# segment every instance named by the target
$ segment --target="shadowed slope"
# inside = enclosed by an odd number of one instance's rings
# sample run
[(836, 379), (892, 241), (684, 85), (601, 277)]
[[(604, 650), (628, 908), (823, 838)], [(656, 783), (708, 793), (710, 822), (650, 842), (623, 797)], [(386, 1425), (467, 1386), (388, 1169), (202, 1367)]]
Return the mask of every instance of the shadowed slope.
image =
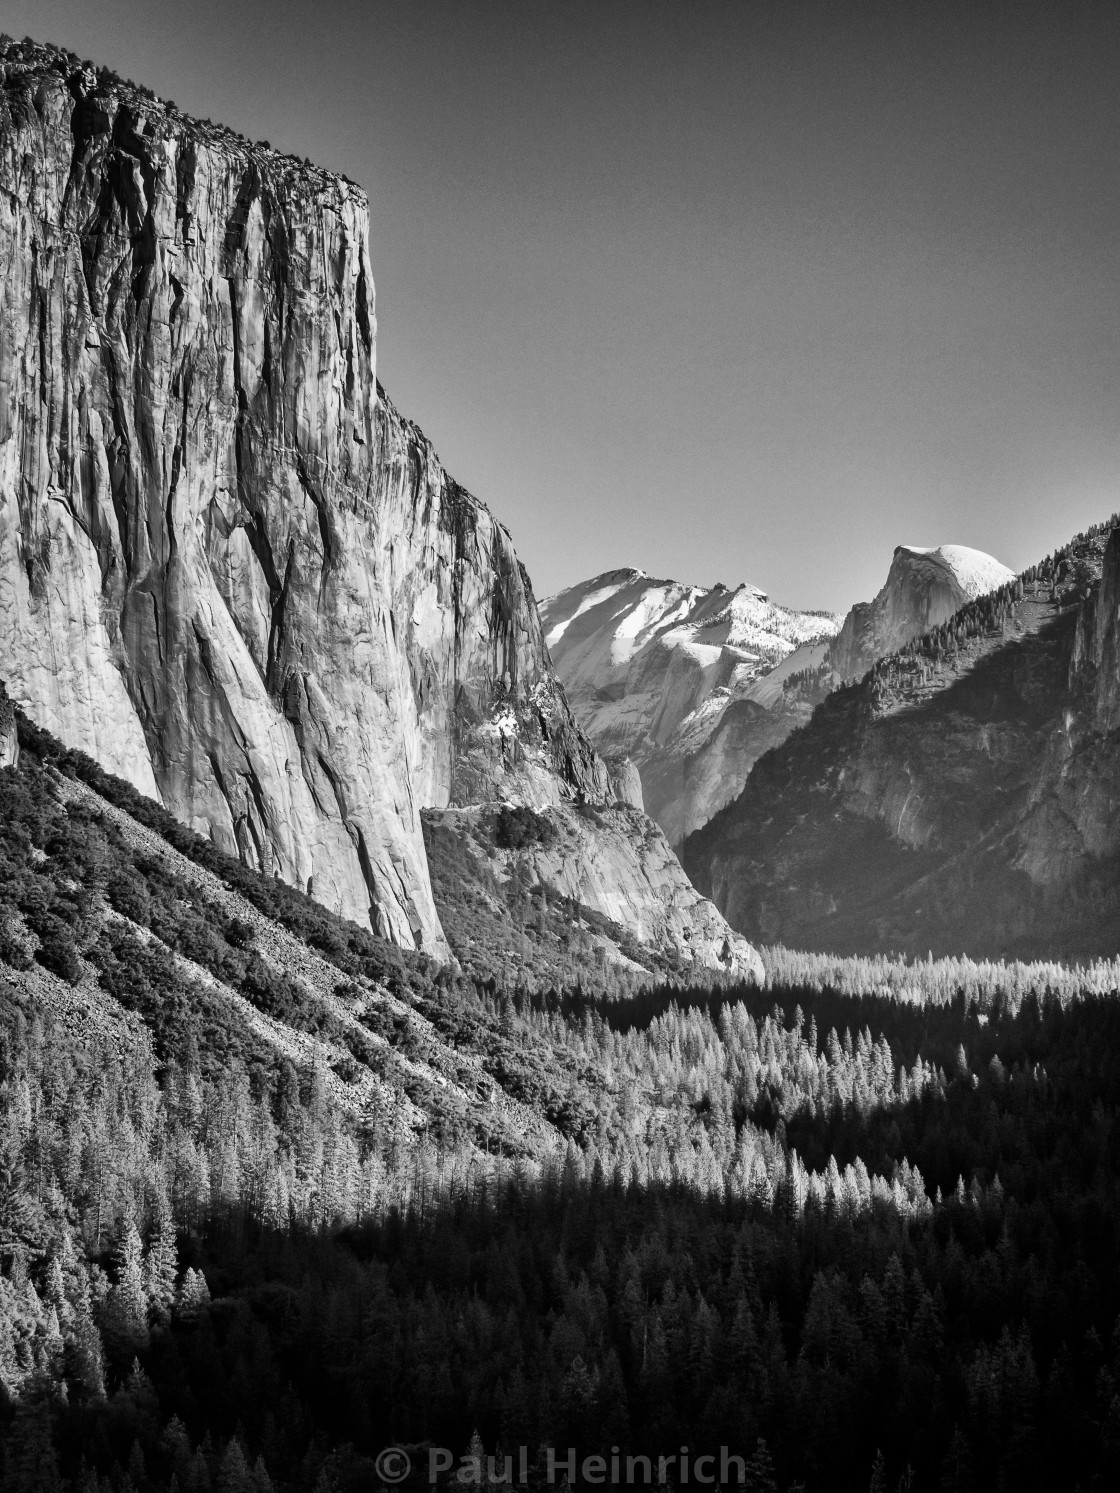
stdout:
[(1100, 675), (1074, 665), (1084, 602), (1099, 586), (1109, 526), (1101, 526), (1023, 577), (1023, 583), (966, 606), (951, 621), (826, 700), (805, 728), (759, 761), (742, 795), (685, 845), (685, 867), (737, 927), (762, 940), (852, 952), (880, 949), (1053, 957), (1114, 953), (1120, 909), (1120, 751), (1114, 727), (1097, 715)]

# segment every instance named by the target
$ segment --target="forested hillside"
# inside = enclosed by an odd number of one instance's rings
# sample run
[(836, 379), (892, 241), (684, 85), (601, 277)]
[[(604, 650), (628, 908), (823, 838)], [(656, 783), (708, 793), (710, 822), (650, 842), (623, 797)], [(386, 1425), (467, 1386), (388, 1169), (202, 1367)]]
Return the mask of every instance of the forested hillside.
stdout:
[(547, 1486), (546, 1445), (666, 1457), (728, 1446), (752, 1489), (1104, 1487), (1120, 1468), (1117, 1113), (1120, 1096), (1119, 968), (829, 961), (772, 948), (764, 986), (534, 987), (450, 972), (394, 949), (215, 851), (139, 795), (23, 723), (19, 766), (0, 769), (0, 1261), (0, 1372), (5, 1487), (106, 1493), (375, 1487), (374, 1456), (386, 1444), (409, 1445), (423, 1487), (425, 1446), (526, 1448), (532, 1484)]

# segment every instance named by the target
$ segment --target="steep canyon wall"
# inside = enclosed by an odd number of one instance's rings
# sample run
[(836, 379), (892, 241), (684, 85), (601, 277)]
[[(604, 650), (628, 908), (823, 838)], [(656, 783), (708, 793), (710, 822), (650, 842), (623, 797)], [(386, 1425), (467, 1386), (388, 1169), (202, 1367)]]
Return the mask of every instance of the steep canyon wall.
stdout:
[[(430, 888), (419, 811), (503, 798), (545, 809), (574, 798), (609, 804), (621, 790), (574, 721), (551, 668), (529, 582), (503, 525), (447, 475), (425, 435), (396, 411), (378, 384), (367, 198), (354, 184), (206, 123), (62, 52), (8, 45), (0, 54), (0, 668), (13, 700), (70, 745), (82, 748), (225, 847), (405, 945), (446, 951)], [(661, 895), (650, 886), (629, 889), (640, 900)]]

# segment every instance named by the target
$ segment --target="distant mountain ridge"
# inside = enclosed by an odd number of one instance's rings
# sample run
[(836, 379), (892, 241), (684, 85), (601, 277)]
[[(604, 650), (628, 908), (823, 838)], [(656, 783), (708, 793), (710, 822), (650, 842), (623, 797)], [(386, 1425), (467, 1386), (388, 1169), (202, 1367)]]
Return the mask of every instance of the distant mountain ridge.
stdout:
[[(751, 691), (797, 647), (820, 645), (834, 635), (838, 620), (825, 612), (801, 612), (776, 605), (754, 585), (699, 587), (651, 577), (640, 569), (619, 569), (558, 593), (540, 604), (545, 641), (576, 716), (604, 755), (630, 757), (639, 769), (645, 808), (675, 844), (736, 792), (756, 755), (790, 728), (771, 707), (754, 703)], [(734, 763), (726, 760), (725, 737), (735, 737)]]
[(929, 548), (898, 545), (885, 582), (873, 601), (855, 604), (842, 621), (825, 611), (799, 611), (774, 605), (755, 585), (701, 587), (652, 578), (640, 569), (612, 570), (548, 598), (541, 604), (545, 640), (578, 720), (605, 756), (630, 758), (639, 770), (644, 806), (677, 847), (739, 793), (758, 758), (804, 724), (820, 699), (842, 681), (862, 677), (876, 662), (953, 615), (963, 603), (1008, 582), (1013, 573), (990, 555), (958, 544)]
[(966, 952), (976, 957), (1031, 956), (1078, 958), (1116, 951), (1120, 909), (1120, 547), (1113, 520), (1078, 536), (1062, 550), (959, 610), (822, 702), (806, 727), (757, 762), (742, 794), (684, 845), (689, 875), (742, 932), (799, 947), (853, 953), (889, 948), (912, 954)]

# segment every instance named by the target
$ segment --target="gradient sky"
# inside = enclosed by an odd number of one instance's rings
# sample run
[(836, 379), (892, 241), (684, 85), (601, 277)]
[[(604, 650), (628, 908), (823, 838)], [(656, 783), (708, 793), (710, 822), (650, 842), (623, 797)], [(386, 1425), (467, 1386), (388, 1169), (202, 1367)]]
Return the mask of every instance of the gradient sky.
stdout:
[(399, 407), (422, 425), (450, 470), (508, 525), (540, 595), (622, 564), (695, 583), (754, 581), (787, 605), (841, 609), (879, 588), (895, 544), (969, 543), (1019, 568), (1120, 506), (1120, 6), (786, 3), (473, 3), (245, 0), (3, 0), (0, 29), (61, 43), (236, 129), (349, 174), (369, 190), (380, 376)]

